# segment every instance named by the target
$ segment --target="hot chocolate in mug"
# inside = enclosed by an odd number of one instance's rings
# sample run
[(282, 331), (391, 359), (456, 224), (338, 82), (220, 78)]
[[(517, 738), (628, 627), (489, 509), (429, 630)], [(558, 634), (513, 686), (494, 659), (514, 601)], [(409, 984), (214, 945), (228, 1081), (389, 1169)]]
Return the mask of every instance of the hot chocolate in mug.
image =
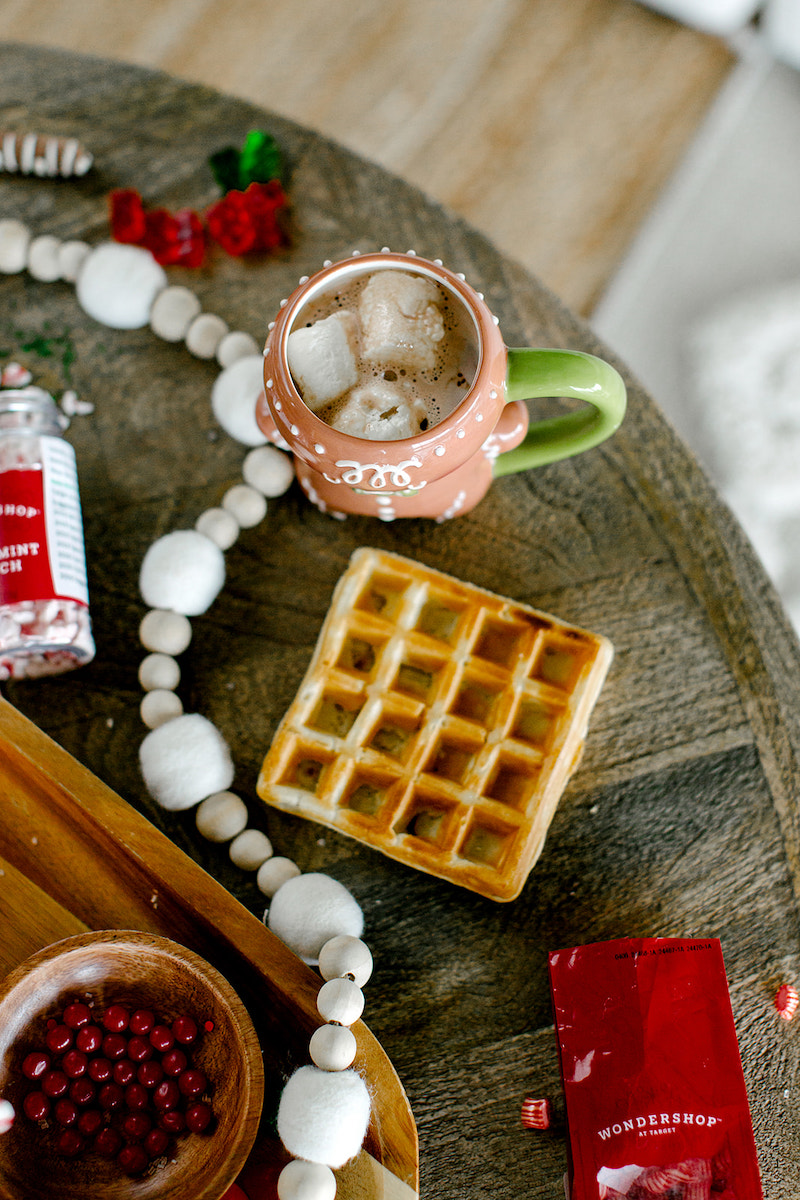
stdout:
[[(355, 255), (302, 280), (271, 324), (264, 353), (264, 391), (257, 404), (257, 423), (268, 439), (293, 451), (298, 480), (311, 502), (332, 514), (366, 514), (381, 518), (422, 517), (443, 520), (469, 511), (485, 494), (494, 478), (559, 460), (595, 447), (617, 429), (625, 413), (626, 391), (620, 375), (602, 359), (581, 352), (546, 348), (506, 348), (497, 322), (481, 295), (438, 261), (386, 251)], [(579, 409), (531, 422), (525, 401), (536, 397), (575, 398), (584, 402)], [(302, 391), (297, 376), (302, 338), (291, 335), (310, 329), (310, 353), (323, 356), (309, 371), (316, 379)], [(405, 406), (412, 415), (410, 427), (398, 413)], [(336, 314), (323, 328), (314, 328), (327, 314)]]

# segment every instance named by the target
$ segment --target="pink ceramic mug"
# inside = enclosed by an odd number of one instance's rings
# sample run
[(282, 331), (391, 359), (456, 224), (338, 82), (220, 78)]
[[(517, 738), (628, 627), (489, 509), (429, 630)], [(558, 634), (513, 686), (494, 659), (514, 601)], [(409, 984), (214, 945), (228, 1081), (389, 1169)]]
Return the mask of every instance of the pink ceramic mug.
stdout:
[[(323, 512), (369, 514), (388, 521), (397, 517), (426, 517), (441, 520), (469, 511), (484, 495), (495, 477), (562, 459), (593, 447), (615, 432), (625, 413), (626, 393), (621, 377), (611, 366), (595, 356), (568, 350), (505, 347), (496, 319), (482, 298), (463, 278), (436, 262), (384, 250), (373, 254), (357, 254), (301, 281), (271, 325), (264, 353), (264, 392), (257, 403), (257, 422), (268, 439), (294, 452), (298, 480), (307, 495)], [(389, 269), (420, 275), (439, 285), (466, 332), (470, 365), (463, 395), (450, 413), (413, 436), (381, 441), (338, 431), (315, 414), (304, 401), (289, 369), (288, 336), (308, 322), (309, 307), (360, 278)], [(578, 410), (531, 423), (525, 400), (536, 397), (571, 397), (586, 401)]]

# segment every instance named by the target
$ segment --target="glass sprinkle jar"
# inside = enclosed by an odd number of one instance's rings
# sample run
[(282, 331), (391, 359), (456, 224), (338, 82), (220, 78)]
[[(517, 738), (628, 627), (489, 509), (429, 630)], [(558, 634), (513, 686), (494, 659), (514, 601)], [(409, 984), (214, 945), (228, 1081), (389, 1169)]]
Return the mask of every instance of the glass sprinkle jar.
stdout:
[(65, 423), (52, 397), (40, 388), (0, 391), (0, 680), (30, 678), (61, 673), (91, 661), (95, 652), (90, 620), (83, 532), (74, 449), (63, 437)]

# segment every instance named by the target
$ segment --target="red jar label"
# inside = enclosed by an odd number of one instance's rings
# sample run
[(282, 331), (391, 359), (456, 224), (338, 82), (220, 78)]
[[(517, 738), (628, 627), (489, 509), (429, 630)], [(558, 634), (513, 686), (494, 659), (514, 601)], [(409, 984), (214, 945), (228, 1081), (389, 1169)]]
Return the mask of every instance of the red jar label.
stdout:
[(74, 453), (70, 445), (59, 438), (43, 437), (42, 442), (42, 468), (13, 469), (0, 472), (0, 603), (7, 604), (54, 599), (72, 599), (84, 604), (88, 603), (84, 546)]

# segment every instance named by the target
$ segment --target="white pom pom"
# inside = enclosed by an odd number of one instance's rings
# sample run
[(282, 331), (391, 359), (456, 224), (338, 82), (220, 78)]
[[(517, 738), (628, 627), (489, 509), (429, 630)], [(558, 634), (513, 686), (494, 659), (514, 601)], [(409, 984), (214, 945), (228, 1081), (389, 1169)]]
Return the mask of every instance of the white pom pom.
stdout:
[(278, 1177), (277, 1186), (278, 1200), (334, 1200), (337, 1188), (336, 1178), (330, 1168), (322, 1164), (295, 1159), (286, 1164)]
[(175, 811), (190, 808), (213, 793), (227, 790), (233, 781), (234, 770), (227, 744), (213, 724), (199, 714), (186, 714), (166, 723), (147, 734), (140, 747), (140, 763), (146, 786), (155, 800), (165, 809)]
[(195, 529), (211, 540), (223, 551), (227, 550), (235, 543), (240, 531), (240, 526), (235, 516), (230, 512), (220, 507), (213, 507), (203, 512), (197, 519), (195, 523)]
[(151, 545), (145, 555), (140, 572), (140, 590), (145, 603), (154, 608), (168, 609), (187, 616), (199, 615), (207, 611), (225, 583), (225, 564), (223, 552), (211, 540), (195, 530), (183, 530), (167, 534)]
[(364, 1081), (353, 1070), (331, 1073), (312, 1066), (303, 1066), (292, 1075), (285, 1087), (279, 1105), (277, 1121), (278, 1133), (287, 1151), (296, 1157), (338, 1168), (359, 1152), (367, 1132), (370, 1113), (370, 1098)]
[[(256, 878), (256, 883), (260, 891), (268, 897), (272, 897), (289, 879), (296, 878), (301, 874), (300, 869), (292, 860), (281, 856), (276, 856), (265, 861), (259, 869)], [(265, 913), (265, 923), (268, 917)]]
[(0, 219), (0, 273), (7, 274), (15, 274), (24, 270), (27, 262), (28, 250), (31, 238), (30, 230), (19, 220), (12, 218)]
[(147, 325), (155, 296), (167, 285), (167, 275), (148, 250), (133, 245), (114, 243), (104, 243), (91, 251), (84, 261), (76, 281), (76, 296), (83, 310), (101, 324), (116, 329), (136, 329)]
[(263, 358), (260, 354), (240, 358), (221, 372), (213, 385), (211, 399), (212, 411), (217, 421), (230, 436), (242, 444), (250, 446), (260, 446), (265, 444), (267, 439), (258, 426), (255, 414), (257, 401), (263, 390)]
[(248, 818), (247, 806), (241, 798), (229, 791), (224, 791), (209, 796), (200, 803), (196, 815), (196, 823), (199, 833), (210, 841), (217, 843), (226, 842), (240, 834), (246, 827)]
[(174, 657), (161, 653), (152, 653), (145, 657), (140, 664), (138, 673), (139, 683), (143, 690), (148, 692), (156, 689), (173, 690), (177, 687), (180, 680), (180, 667)]
[(318, 1028), (311, 1037), (309, 1044), (309, 1053), (313, 1063), (324, 1070), (337, 1071), (346, 1069), (352, 1065), (357, 1051), (357, 1044), (355, 1036), (349, 1028), (335, 1024), (326, 1024)]
[(222, 503), (223, 508), (233, 516), (241, 528), (245, 529), (255, 527), (265, 517), (267, 510), (267, 502), (264, 496), (257, 490), (245, 484), (237, 484), (228, 489), (223, 498)]
[(244, 481), (270, 499), (283, 495), (294, 479), (294, 465), (291, 457), (272, 445), (267, 445), (254, 448), (245, 457), (242, 470)]
[(185, 616), (176, 612), (154, 609), (147, 613), (140, 624), (139, 635), (142, 645), (148, 650), (174, 656), (181, 654), (190, 644), (192, 633), (191, 624)]
[(359, 938), (363, 930), (363, 912), (345, 886), (328, 876), (320, 873), (308, 873), (289, 880), (281, 886), (273, 896), (268, 915), (268, 927), (308, 963), (316, 963), (323, 945), (336, 935), (345, 934)]
[(163, 689), (154, 689), (146, 693), (140, 704), (140, 715), (143, 722), (149, 729), (155, 729), (167, 722), (183, 714), (183, 705), (181, 699), (174, 691)]

